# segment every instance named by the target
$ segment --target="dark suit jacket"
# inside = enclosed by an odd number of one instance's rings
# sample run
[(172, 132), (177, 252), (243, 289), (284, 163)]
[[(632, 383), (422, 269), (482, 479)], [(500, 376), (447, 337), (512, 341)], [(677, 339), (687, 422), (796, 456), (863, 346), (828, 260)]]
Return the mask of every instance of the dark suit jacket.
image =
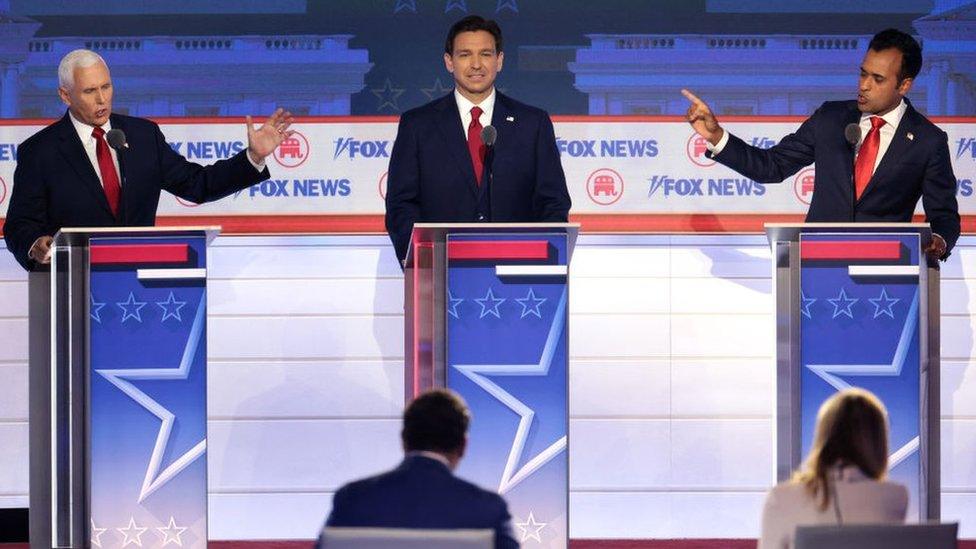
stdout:
[(493, 529), (495, 533), (495, 547), (505, 549), (518, 547), (511, 530), (511, 518), (505, 501), (501, 496), (458, 478), (442, 462), (423, 456), (407, 456), (399, 466), (391, 471), (345, 485), (334, 494), (332, 511), (326, 522), (327, 527), (368, 527), (446, 529)]
[(96, 172), (86, 153), (67, 112), (64, 117), (30, 137), (19, 147), (12, 194), (3, 234), (8, 248), (27, 270), (34, 265), (27, 257), (29, 248), (39, 236), (52, 235), (63, 227), (153, 226), (161, 189), (196, 203), (215, 200), (268, 178), (268, 169), (259, 174), (245, 157), (246, 151), (206, 167), (187, 161), (168, 145), (157, 124), (144, 119), (115, 114), (111, 115), (111, 127), (125, 132), (129, 147), (118, 154), (120, 168), (121, 192), (119, 217), (113, 216)]
[(550, 118), (545, 111), (521, 103), (497, 92), (491, 123), (498, 132), (494, 149), (486, 163), (493, 166), (493, 177), (477, 184), (454, 93), (407, 112), (401, 118), (390, 160), (386, 201), (386, 227), (400, 259), (405, 257), (414, 222), (566, 222), (571, 204)]
[(826, 102), (793, 133), (783, 138), (778, 144), (767, 150), (756, 148), (731, 135), (726, 147), (713, 159), (763, 184), (779, 182), (815, 161), (816, 167), (813, 198), (806, 218), (808, 222), (903, 222), (911, 220), (916, 204), (921, 196), (927, 220), (935, 233), (943, 236), (950, 251), (961, 233), (956, 194), (957, 182), (952, 170), (946, 134), (914, 109), (909, 103), (886, 152), (860, 199), (855, 202), (853, 177), (854, 151), (845, 138), (845, 127), (860, 120), (861, 114), (855, 101)]

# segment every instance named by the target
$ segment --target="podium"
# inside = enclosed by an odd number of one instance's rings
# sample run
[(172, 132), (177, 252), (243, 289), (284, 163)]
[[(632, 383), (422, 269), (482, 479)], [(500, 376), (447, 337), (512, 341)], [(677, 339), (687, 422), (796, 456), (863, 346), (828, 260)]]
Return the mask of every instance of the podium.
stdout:
[(29, 340), (30, 548), (156, 546), (207, 547), (206, 391), (206, 247), (219, 231), (218, 227), (62, 229), (54, 238), (51, 271), (36, 271), (29, 274)]
[(908, 223), (806, 224), (766, 224), (766, 232), (773, 252), (776, 316), (776, 477), (783, 482), (799, 467), (812, 442), (818, 407), (834, 392), (854, 385), (870, 390), (884, 402), (889, 414), (889, 478), (909, 487), (908, 521), (938, 520), (940, 511), (939, 306), (939, 267), (920, 251), (932, 240), (929, 224)]
[(467, 450), (456, 474), (504, 496), (509, 503), (516, 538), (543, 547), (568, 547), (568, 271), (579, 225), (575, 224), (415, 224), (405, 266), (405, 402), (431, 387), (448, 387), (463, 396), (473, 415)]

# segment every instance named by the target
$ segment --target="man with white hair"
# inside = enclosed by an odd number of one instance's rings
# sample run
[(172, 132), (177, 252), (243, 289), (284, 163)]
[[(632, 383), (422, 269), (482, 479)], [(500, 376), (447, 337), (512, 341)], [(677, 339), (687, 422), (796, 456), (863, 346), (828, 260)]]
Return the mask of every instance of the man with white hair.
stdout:
[(250, 116), (246, 117), (247, 149), (207, 167), (190, 162), (169, 147), (157, 124), (144, 119), (112, 113), (113, 85), (107, 64), (96, 52), (80, 49), (68, 53), (59, 64), (59, 95), (69, 111), (59, 120), (20, 144), (11, 200), (3, 232), (8, 248), (26, 270), (48, 262), (52, 236), (62, 227), (149, 226), (154, 225), (160, 191), (164, 190), (196, 204), (216, 200), (271, 177), (263, 161), (292, 133), (288, 128), (293, 121), (289, 112), (278, 108), (259, 129), (254, 129)]

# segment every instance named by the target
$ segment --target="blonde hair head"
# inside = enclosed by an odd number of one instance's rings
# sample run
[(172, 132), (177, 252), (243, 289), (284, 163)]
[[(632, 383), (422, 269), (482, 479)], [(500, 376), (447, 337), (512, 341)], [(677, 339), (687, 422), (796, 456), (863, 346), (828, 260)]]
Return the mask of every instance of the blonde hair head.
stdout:
[(857, 388), (849, 388), (833, 395), (822, 404), (818, 412), (813, 445), (801, 469), (793, 475), (793, 481), (804, 485), (812, 497), (817, 498), (821, 509), (826, 509), (830, 501), (828, 478), (829, 469), (835, 466), (855, 466), (869, 478), (881, 480), (886, 476), (888, 465), (888, 421), (887, 412), (882, 402), (872, 392)]

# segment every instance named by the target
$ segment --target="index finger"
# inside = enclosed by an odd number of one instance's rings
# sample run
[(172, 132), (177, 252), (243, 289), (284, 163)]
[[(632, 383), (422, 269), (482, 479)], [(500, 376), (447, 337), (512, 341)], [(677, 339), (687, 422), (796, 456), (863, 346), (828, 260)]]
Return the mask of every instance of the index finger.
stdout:
[(697, 106), (706, 106), (704, 102), (693, 93), (687, 89), (682, 89), (681, 92), (684, 97), (693, 103)]

